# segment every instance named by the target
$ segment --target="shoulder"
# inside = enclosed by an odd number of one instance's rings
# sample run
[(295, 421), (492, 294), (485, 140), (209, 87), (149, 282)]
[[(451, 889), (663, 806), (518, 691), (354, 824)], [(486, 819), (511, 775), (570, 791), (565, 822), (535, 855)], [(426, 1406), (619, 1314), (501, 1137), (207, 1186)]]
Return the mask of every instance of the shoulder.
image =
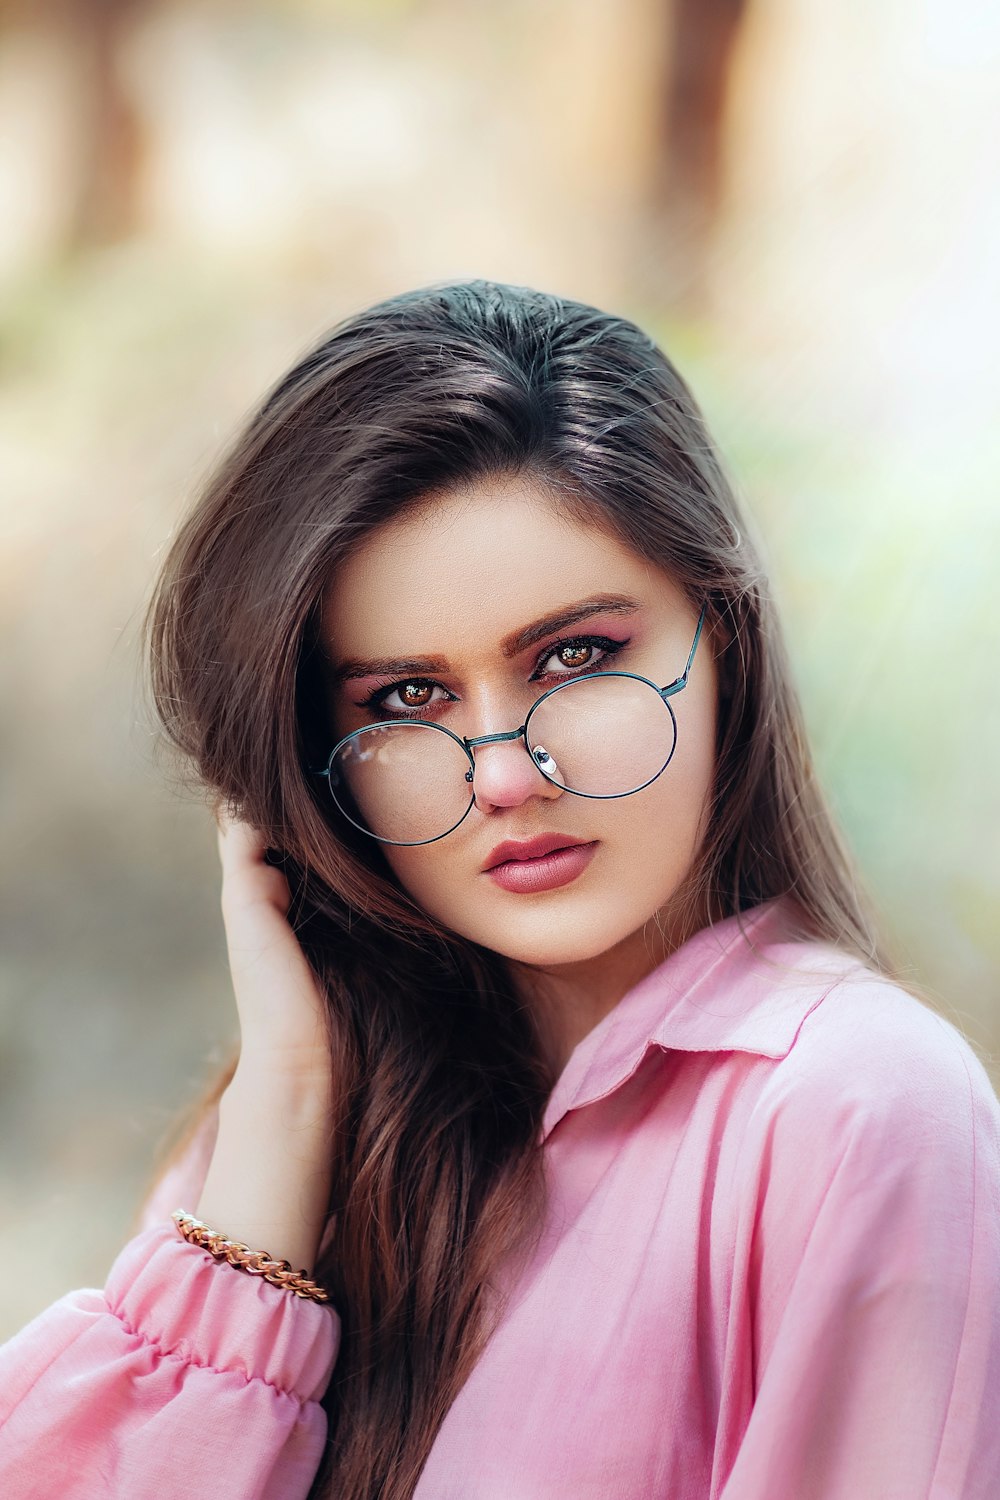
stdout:
[(857, 1329), (862, 1308), (881, 1338), (914, 1337), (913, 1328), (924, 1325), (926, 1341), (960, 1338), (969, 1318), (994, 1328), (1000, 1252), (1000, 1104), (979, 1059), (956, 1027), (900, 985), (851, 963), (834, 983), (817, 988), (788, 1051), (753, 1068), (753, 1096), (740, 1120), (731, 1170), (737, 1259), (765, 1317), (784, 1306), (795, 1285), (815, 1288), (814, 1307), (822, 1312), (827, 1298), (842, 1301), (845, 1327)]
[(779, 944), (768, 951), (769, 958), (800, 976), (821, 972), (788, 1052), (773, 1063), (757, 1104), (764, 1116), (785, 1117), (794, 1128), (806, 1121), (843, 1135), (863, 1129), (873, 1146), (891, 1141), (910, 1153), (931, 1138), (940, 1143), (946, 1135), (967, 1140), (977, 1131), (988, 1137), (995, 1151), (1000, 1133), (1000, 1104), (981, 1061), (958, 1028), (901, 984), (822, 944), (805, 942)]

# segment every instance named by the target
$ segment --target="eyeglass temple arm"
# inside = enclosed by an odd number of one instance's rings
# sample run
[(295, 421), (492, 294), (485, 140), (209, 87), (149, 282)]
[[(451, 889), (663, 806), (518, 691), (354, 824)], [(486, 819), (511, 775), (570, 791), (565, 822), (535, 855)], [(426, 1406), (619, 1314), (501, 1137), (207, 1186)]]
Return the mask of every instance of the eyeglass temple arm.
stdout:
[(687, 662), (683, 672), (675, 681), (660, 690), (661, 696), (665, 698), (679, 691), (685, 687), (702, 631), (707, 609), (707, 604), (703, 604), (699, 616), (696, 631)]

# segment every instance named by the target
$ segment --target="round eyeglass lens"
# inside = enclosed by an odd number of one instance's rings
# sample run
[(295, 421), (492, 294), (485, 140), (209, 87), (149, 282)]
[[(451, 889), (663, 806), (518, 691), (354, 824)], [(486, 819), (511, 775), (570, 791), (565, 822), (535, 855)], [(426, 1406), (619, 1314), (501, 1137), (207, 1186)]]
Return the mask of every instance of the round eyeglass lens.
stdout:
[(421, 843), (442, 836), (458, 824), (472, 805), (472, 787), (466, 777), (472, 766), (465, 748), (437, 725), (421, 721), (402, 721), (392, 724), (371, 726), (351, 735), (330, 759), (330, 787), (337, 805), (350, 821), (376, 838), (399, 844)]
[(567, 790), (595, 797), (613, 797), (639, 790), (655, 779), (671, 760), (676, 740), (676, 723), (671, 707), (651, 683), (626, 675), (609, 673), (573, 680), (553, 690), (530, 712), (524, 736), (535, 763), (550, 779)]

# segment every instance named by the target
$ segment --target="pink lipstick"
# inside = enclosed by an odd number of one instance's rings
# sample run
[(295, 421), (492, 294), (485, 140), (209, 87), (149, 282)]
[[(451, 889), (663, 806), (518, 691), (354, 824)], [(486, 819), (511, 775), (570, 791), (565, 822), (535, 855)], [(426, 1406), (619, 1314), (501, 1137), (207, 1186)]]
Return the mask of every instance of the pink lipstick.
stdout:
[(597, 847), (597, 842), (571, 843), (568, 836), (549, 835), (521, 844), (507, 841), (492, 852), (483, 871), (500, 887), (513, 893), (536, 893), (560, 887), (577, 878), (588, 865)]

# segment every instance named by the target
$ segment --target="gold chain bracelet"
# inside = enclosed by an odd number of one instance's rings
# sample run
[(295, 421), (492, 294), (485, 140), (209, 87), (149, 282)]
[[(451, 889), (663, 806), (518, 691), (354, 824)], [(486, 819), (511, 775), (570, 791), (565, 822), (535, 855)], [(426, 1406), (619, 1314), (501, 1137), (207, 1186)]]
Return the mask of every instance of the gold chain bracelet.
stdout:
[(268, 1282), (283, 1287), (298, 1296), (321, 1302), (329, 1302), (329, 1296), (326, 1290), (307, 1277), (304, 1271), (294, 1273), (288, 1260), (276, 1260), (265, 1251), (254, 1251), (241, 1242), (230, 1240), (179, 1208), (170, 1214), (184, 1238), (208, 1251), (211, 1255), (253, 1275), (258, 1275)]

